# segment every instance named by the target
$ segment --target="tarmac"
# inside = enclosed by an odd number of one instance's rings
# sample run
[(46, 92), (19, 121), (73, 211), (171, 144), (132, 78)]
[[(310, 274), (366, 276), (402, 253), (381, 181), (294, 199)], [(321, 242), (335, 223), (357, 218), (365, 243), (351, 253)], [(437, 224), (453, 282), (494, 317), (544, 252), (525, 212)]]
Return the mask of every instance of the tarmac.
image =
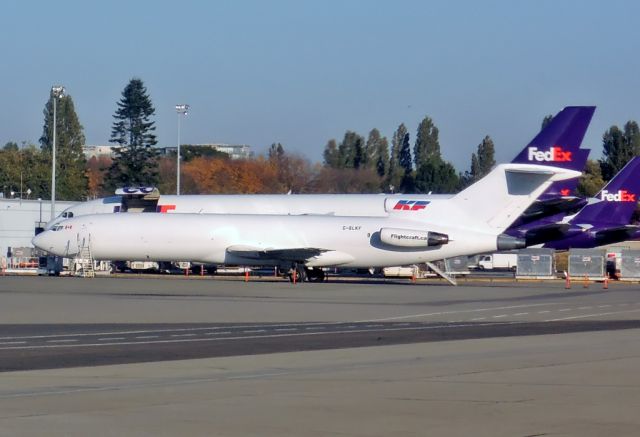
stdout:
[[(33, 278), (0, 277), (0, 363), (14, 362), (19, 369), (0, 373), (0, 436), (115, 435), (317, 436), (336, 435), (371, 436), (537, 436), (541, 435), (634, 436), (640, 428), (640, 329), (640, 286), (613, 282), (607, 291), (599, 284), (565, 290), (562, 283), (473, 283), (456, 287), (401, 281), (351, 281), (292, 285), (286, 282), (205, 280)], [(179, 359), (183, 356), (198, 352), (199, 358)]]

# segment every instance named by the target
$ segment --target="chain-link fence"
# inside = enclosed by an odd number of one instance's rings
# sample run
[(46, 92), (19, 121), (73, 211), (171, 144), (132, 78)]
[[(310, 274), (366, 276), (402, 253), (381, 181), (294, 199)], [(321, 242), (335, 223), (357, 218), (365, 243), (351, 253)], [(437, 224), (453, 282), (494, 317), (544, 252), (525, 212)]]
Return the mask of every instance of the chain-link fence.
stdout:
[(555, 279), (555, 274), (554, 255), (555, 251), (552, 249), (525, 249), (518, 251), (516, 275), (516, 278), (529, 279)]
[(460, 256), (456, 257), (450, 258), (445, 259), (445, 270), (447, 274), (454, 275), (466, 275), (470, 273), (468, 266), (469, 261), (469, 257), (465, 256)]
[(621, 253), (620, 278), (621, 280), (640, 281), (640, 250), (622, 250)]
[(582, 278), (587, 278), (591, 280), (602, 280), (605, 275), (605, 266), (606, 258), (604, 250), (592, 249), (571, 249), (569, 253), (568, 267), (570, 277), (575, 279)]

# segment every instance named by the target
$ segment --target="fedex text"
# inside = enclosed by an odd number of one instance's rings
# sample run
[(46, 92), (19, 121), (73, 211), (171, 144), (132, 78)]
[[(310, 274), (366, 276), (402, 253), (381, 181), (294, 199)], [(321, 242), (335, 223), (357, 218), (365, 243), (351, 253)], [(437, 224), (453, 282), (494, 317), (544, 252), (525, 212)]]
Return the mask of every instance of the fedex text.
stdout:
[(626, 190), (620, 189), (616, 193), (612, 193), (606, 190), (602, 190), (601, 195), (601, 200), (620, 202), (636, 202), (636, 194), (630, 192)]
[(555, 145), (546, 151), (539, 150), (537, 147), (528, 147), (528, 161), (549, 162), (568, 162), (572, 161), (572, 152), (563, 150), (564, 149), (560, 146)]

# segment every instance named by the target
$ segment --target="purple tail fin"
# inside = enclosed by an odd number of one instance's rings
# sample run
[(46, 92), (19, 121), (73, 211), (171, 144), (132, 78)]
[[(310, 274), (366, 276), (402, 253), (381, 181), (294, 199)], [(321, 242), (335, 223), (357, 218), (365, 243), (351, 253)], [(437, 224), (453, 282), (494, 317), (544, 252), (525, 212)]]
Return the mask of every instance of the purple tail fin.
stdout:
[[(538, 199), (542, 201), (553, 198), (572, 196), (576, 196), (576, 189), (579, 181), (578, 178), (574, 178), (566, 180), (554, 182), (550, 186)], [(575, 164), (575, 170), (582, 171), (584, 170), (590, 151), (590, 149), (579, 149), (574, 152), (573, 161)]]
[(571, 221), (576, 224), (585, 223), (590, 223), (596, 226), (601, 225), (614, 224), (625, 225), (629, 224), (631, 217), (638, 204), (638, 200), (640, 193), (640, 157), (633, 157), (623, 168), (595, 197), (601, 201), (585, 206)]
[(566, 107), (557, 114), (516, 157), (512, 162), (516, 163), (539, 164), (553, 165), (559, 167), (580, 171), (584, 170), (584, 162), (580, 158), (584, 157), (578, 151), (596, 107), (590, 106), (576, 106), (574, 107)]

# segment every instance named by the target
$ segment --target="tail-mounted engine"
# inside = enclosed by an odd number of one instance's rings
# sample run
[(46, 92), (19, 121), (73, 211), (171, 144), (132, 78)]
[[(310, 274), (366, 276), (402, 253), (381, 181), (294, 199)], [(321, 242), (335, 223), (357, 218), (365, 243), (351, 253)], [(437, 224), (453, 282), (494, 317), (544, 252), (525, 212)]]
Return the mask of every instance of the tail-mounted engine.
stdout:
[(436, 232), (407, 229), (389, 228), (382, 228), (380, 231), (380, 239), (383, 243), (394, 246), (415, 248), (437, 246), (443, 245), (448, 243), (449, 239), (448, 235)]

